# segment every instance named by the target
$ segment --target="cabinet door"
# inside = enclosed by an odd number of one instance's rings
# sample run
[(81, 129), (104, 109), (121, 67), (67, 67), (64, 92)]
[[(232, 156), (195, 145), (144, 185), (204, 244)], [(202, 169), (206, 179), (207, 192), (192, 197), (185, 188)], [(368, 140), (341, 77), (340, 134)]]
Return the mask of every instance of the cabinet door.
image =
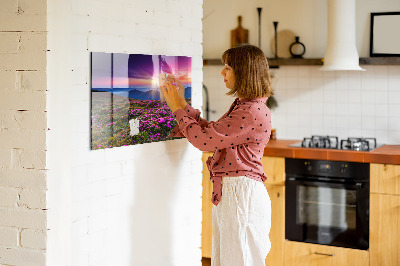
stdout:
[(284, 265), (287, 266), (365, 266), (369, 265), (369, 255), (368, 251), (344, 248), (329, 246), (297, 242), (289, 241), (285, 240), (285, 261)]
[(371, 193), (380, 193), (396, 195), (400, 195), (400, 165), (380, 164), (374, 164), (370, 163), (370, 189)]
[(267, 179), (265, 183), (267, 184), (280, 185), (284, 185), (285, 183), (285, 158), (281, 157), (276, 157), (264, 156), (262, 159), (263, 168), (268, 178)]
[(284, 220), (285, 214), (284, 209), (285, 201), (285, 197), (284, 193), (285, 191), (284, 186), (277, 186), (265, 184), (271, 201), (271, 230), (269, 236), (271, 243), (271, 249), (268, 254), (266, 258), (266, 266), (276, 266), (283, 265), (284, 236), (285, 225)]
[(202, 184), (203, 188), (202, 197), (202, 241), (201, 239), (202, 245), (202, 257), (211, 258), (212, 250), (212, 204), (211, 200), (212, 192), (212, 184), (210, 181), (210, 175), (207, 167), (206, 162), (209, 156), (212, 156), (213, 153), (209, 152), (204, 152), (202, 157), (203, 165), (203, 179)]
[(370, 254), (371, 266), (389, 266), (400, 265), (400, 196), (394, 195), (371, 194), (370, 199)]

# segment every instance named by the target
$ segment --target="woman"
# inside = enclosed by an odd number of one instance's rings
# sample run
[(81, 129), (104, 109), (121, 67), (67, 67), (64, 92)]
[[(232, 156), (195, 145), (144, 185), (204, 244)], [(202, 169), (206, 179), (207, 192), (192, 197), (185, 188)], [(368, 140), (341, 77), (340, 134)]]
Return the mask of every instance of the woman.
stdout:
[(171, 76), (162, 88), (166, 101), (178, 123), (177, 127), (173, 130), (172, 136), (185, 136), (191, 144), (202, 151), (214, 151), (213, 157), (208, 158), (207, 164), (213, 184), (213, 190), (212, 201), (214, 205), (212, 214), (213, 230), (213, 238), (212, 265), (233, 266), (238, 265), (265, 265), (265, 259), (270, 249), (269, 235), (271, 219), (271, 203), (266, 189), (263, 183), (266, 179), (261, 162), (264, 149), (268, 142), (270, 136), (271, 124), (270, 111), (266, 105), (266, 100), (272, 93), (268, 64), (265, 56), (259, 48), (251, 45), (244, 45), (226, 50), (222, 56), (222, 61), (225, 65), (221, 72), (225, 85), (229, 90), (228, 95), (232, 95), (237, 97), (228, 111), (217, 122), (208, 122), (200, 117), (200, 111), (196, 110), (186, 103), (182, 93), (183, 86)]

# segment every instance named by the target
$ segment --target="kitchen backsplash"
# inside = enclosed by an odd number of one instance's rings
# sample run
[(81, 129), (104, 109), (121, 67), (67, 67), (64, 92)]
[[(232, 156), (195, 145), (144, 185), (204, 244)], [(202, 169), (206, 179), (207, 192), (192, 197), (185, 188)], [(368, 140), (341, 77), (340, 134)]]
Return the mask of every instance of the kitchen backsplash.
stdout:
[[(273, 76), (273, 87), (278, 105), (276, 109), (272, 110), (272, 127), (277, 129), (277, 138), (284, 139), (300, 139), (307, 136), (316, 135), (336, 135), (340, 138), (355, 137), (376, 137), (379, 144), (400, 144), (400, 66), (374, 65), (364, 65), (365, 71), (340, 71), (328, 72), (320, 71), (318, 66), (282, 66), (278, 69), (270, 69)], [(229, 107), (234, 99), (224, 95), (227, 91), (219, 74), (222, 66), (204, 66), (204, 83), (208, 88), (210, 96), (210, 109), (217, 111), (210, 114), (210, 120), (217, 120)]]

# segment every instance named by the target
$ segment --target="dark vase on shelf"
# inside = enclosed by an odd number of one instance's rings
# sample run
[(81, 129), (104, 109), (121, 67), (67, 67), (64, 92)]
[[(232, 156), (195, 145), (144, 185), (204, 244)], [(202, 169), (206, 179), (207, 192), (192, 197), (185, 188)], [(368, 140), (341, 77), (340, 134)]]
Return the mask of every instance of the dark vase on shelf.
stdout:
[(305, 53), (306, 49), (304, 44), (299, 41), (299, 36), (296, 36), (295, 38), (295, 42), (290, 45), (289, 50), (289, 51), (292, 56), (292, 58), (303, 58), (303, 56)]

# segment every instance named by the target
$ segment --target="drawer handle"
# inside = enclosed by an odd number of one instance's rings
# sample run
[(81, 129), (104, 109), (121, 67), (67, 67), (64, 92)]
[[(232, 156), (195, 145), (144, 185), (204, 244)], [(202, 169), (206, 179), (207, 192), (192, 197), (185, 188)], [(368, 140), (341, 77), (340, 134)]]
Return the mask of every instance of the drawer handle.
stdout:
[(318, 255), (331, 256), (335, 256), (335, 254), (330, 254), (324, 253), (314, 252), (314, 254)]

